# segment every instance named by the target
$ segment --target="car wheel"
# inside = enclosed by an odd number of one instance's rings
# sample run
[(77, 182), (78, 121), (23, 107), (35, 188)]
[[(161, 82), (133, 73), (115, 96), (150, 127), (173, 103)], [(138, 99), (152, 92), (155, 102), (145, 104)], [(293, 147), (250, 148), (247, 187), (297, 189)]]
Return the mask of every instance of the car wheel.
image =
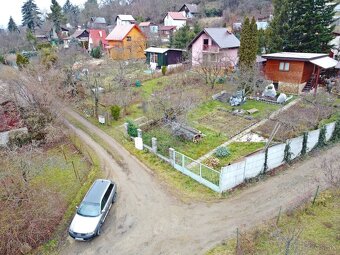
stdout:
[(112, 199), (112, 203), (115, 203), (117, 199), (117, 192), (116, 192), (113, 197)]
[(101, 226), (99, 226), (97, 232), (97, 236), (100, 236), (102, 231), (101, 230)]

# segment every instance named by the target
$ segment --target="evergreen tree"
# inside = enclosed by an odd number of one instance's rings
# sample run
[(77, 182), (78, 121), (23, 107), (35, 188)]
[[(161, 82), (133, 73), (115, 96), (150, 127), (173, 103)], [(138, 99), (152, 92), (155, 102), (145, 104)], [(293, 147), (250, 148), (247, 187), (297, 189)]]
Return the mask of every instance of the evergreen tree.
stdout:
[(288, 18), (289, 17), (284, 14), (287, 13), (288, 4), (288, 0), (273, 0), (274, 11), (274, 15), (273, 19), (270, 23), (268, 28), (266, 32), (267, 50), (269, 53), (273, 53), (282, 51), (284, 47), (283, 46), (285, 39), (286, 32), (289, 28), (287, 26)]
[(176, 48), (185, 49), (190, 42), (194, 39), (195, 35), (195, 34), (190, 28), (188, 25), (186, 25), (177, 30), (172, 39), (172, 46)]
[(8, 27), (8, 31), (11, 32), (19, 32), (19, 30), (17, 26), (12, 17), (11, 15), (9, 20)]
[(52, 13), (48, 14), (48, 19), (52, 21), (54, 25), (54, 28), (56, 33), (60, 32), (61, 28), (61, 24), (65, 21), (65, 18), (62, 12), (62, 9), (58, 2), (56, 0), (52, 0), (52, 4), (50, 8)]
[(22, 7), (22, 10), (21, 8), (23, 18), (22, 23), (23, 26), (27, 26), (27, 27), (30, 31), (34, 32), (36, 27), (40, 27), (42, 23), (41, 18), (40, 19), (41, 14), (37, 6), (34, 1), (35, 0), (27, 0)]
[(73, 6), (70, 1), (71, 0), (67, 0), (63, 6), (62, 8), (63, 10), (64, 15), (68, 14), (72, 12)]
[(328, 53), (332, 46), (328, 44), (334, 37), (332, 33), (334, 26), (332, 26), (335, 4), (332, 3), (332, 0), (302, 0), (298, 1), (292, 0), (274, 0), (274, 18), (269, 27), (268, 32), (268, 44), (270, 52), (286, 51), (301, 52), (321, 52)]
[(258, 49), (258, 35), (256, 23), (254, 18), (253, 17), (251, 24), (248, 17), (246, 17), (242, 25), (241, 36), (240, 40), (239, 61), (239, 65), (241, 69), (252, 69), (254, 66), (256, 61), (256, 57)]

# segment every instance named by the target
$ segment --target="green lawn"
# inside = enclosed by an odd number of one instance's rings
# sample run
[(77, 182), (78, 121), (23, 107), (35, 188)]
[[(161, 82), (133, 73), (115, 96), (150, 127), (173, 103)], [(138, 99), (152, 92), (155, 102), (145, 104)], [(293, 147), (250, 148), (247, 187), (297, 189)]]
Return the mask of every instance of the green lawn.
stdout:
[(158, 147), (162, 155), (168, 156), (168, 148), (173, 148), (178, 151), (194, 159), (196, 159), (203, 155), (207, 153), (221, 144), (225, 141), (227, 141), (227, 137), (223, 135), (202, 127), (199, 127), (199, 130), (202, 131), (205, 136), (201, 141), (197, 143), (193, 143), (192, 141), (186, 141), (172, 135), (170, 130), (166, 128), (156, 128), (146, 132), (143, 132), (143, 139), (146, 144), (151, 145), (151, 138), (156, 136), (158, 143)]
[(219, 158), (221, 167), (226, 166), (226, 165), (246, 156), (263, 148), (264, 148), (265, 144), (264, 142), (234, 142), (230, 144), (226, 147), (229, 149), (230, 155), (226, 157), (222, 158)]
[(340, 218), (340, 200), (339, 191), (327, 191), (320, 194), (314, 206), (310, 204), (288, 215), (281, 216), (278, 226), (275, 228), (276, 219), (262, 226), (258, 227), (251, 231), (245, 232), (241, 232), (240, 245), (240, 252), (236, 254), (236, 240), (234, 239), (217, 246), (205, 255), (208, 255), (261, 254), (285, 254), (285, 242), (279, 241), (290, 236), (293, 231), (301, 231), (296, 247), (299, 252), (295, 253), (292, 248), (288, 254), (302, 254), (317, 255), (321, 254), (326, 255), (331, 255), (340, 254), (340, 238), (339, 234)]

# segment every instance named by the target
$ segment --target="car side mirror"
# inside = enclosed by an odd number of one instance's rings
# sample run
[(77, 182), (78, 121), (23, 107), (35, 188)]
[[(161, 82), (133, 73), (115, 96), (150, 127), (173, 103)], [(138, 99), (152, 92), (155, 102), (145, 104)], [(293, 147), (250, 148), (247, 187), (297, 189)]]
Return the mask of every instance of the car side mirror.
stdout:
[(101, 212), (102, 213), (106, 212), (105, 211), (104, 208)]

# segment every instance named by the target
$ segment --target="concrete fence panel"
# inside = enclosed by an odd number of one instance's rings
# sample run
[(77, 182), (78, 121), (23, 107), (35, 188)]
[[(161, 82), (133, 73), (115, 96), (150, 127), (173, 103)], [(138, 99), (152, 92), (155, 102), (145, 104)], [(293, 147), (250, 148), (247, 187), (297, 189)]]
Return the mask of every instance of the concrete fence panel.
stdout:
[(235, 187), (240, 184), (243, 183), (244, 179), (245, 159), (244, 161), (238, 162), (231, 165), (225, 167), (221, 169), (220, 186), (221, 191), (224, 191), (232, 188)]
[(255, 177), (261, 173), (263, 171), (264, 167), (265, 158), (265, 154), (264, 152), (260, 152), (260, 153), (255, 154), (248, 157), (246, 159), (244, 174), (244, 175), (246, 179)]
[(297, 137), (290, 140), (290, 145), (291, 159), (294, 159), (300, 155), (303, 145), (303, 136), (299, 136), (301, 137)]
[(9, 131), (5, 131), (7, 132), (1, 132), (0, 135), (0, 146), (6, 146), (9, 141)]
[(268, 169), (269, 170), (273, 169), (283, 164), (284, 156), (284, 151), (286, 144), (280, 144), (269, 148), (268, 151), (268, 157), (267, 161)]
[(330, 123), (326, 125), (326, 141), (329, 141), (331, 138), (335, 129), (335, 122), (331, 123)]
[(308, 153), (310, 151), (317, 145), (319, 137), (320, 132), (319, 128), (318, 130), (315, 130), (308, 132), (307, 149)]

